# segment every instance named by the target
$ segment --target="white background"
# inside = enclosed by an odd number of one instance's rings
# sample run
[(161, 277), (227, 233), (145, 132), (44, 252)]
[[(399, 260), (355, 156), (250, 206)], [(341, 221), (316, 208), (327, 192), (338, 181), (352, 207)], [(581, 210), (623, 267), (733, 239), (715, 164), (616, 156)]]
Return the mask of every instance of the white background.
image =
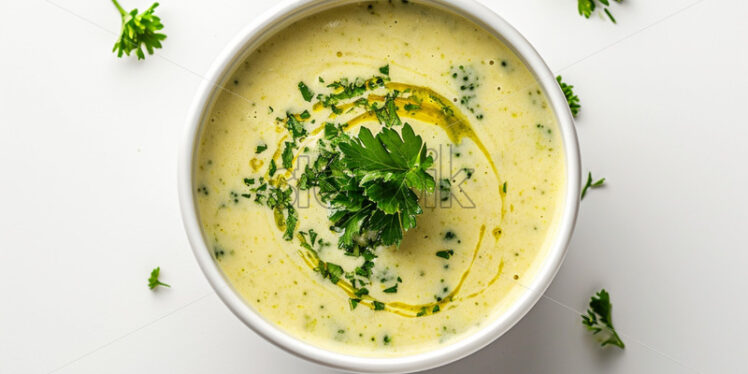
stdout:
[[(196, 265), (182, 229), (176, 194), (176, 157), (188, 107), (212, 59), (250, 19), (273, 6), (273, 1), (235, 0), (163, 0), (159, 12), (168, 35), (164, 48), (143, 62), (117, 58), (110, 52), (121, 19), (109, 0), (2, 0), (0, 33), (0, 373), (326, 373), (331, 371), (299, 360), (263, 341), (235, 318), (216, 297)], [(609, 180), (605, 188), (592, 191), (583, 202), (578, 227), (565, 263), (547, 294), (514, 329), (484, 350), (433, 373), (629, 373), (746, 372), (748, 324), (745, 311), (748, 282), (748, 227), (748, 120), (748, 4), (739, 0), (628, 0), (612, 7), (618, 26), (597, 15), (588, 21), (576, 14), (576, 0), (483, 0), (529, 38), (553, 70), (575, 86), (583, 107), (577, 122), (585, 170)], [(624, 351), (599, 349), (579, 322), (590, 295), (603, 286), (611, 292), (616, 324), (628, 346)], [(162, 267), (162, 278), (174, 288), (149, 291), (145, 282), (154, 266)], [(123, 0), (125, 8), (150, 6), (147, 0)]]

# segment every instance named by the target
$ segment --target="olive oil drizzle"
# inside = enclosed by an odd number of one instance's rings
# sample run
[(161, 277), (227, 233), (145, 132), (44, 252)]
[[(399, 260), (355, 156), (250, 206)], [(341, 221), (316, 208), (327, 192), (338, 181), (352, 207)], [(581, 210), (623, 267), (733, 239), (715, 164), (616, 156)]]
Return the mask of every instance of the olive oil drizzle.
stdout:
[[(392, 302), (386, 303), (368, 295), (364, 295), (360, 297), (355, 294), (356, 290), (347, 280), (339, 279), (335, 284), (351, 298), (356, 299), (360, 299), (359, 304), (375, 310), (375, 302), (381, 302), (384, 306), (384, 310), (405, 317), (415, 318), (416, 317), (426, 316), (437, 313), (455, 300), (467, 278), (478, 255), (485, 232), (486, 226), (482, 225), (479, 232), (478, 240), (473, 252), (470, 264), (461, 276), (460, 280), (456, 287), (447, 295), (439, 301), (430, 303), (413, 305), (401, 302)], [(308, 249), (304, 251), (300, 250), (296, 251), (301, 257), (310, 269), (317, 269), (321, 261), (316, 251)], [(296, 236), (302, 243), (306, 243), (306, 238), (300, 234)], [(501, 266), (503, 268), (503, 260)]]

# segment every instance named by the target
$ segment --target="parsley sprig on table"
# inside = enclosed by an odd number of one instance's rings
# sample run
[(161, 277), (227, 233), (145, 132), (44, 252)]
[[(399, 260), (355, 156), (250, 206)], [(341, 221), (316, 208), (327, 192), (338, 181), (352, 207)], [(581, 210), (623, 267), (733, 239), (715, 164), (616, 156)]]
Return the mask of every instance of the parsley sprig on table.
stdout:
[(161, 41), (165, 39), (166, 35), (159, 32), (163, 27), (160, 18), (153, 13), (160, 3), (155, 2), (141, 14), (136, 8), (128, 12), (119, 4), (117, 0), (111, 0), (121, 15), (122, 21), (122, 26), (119, 38), (114, 45), (113, 50), (119, 58), (125, 54), (129, 56), (134, 49), (139, 60), (145, 58), (144, 47), (151, 56), (154, 52), (154, 49), (162, 47)]
[(569, 85), (563, 82), (562, 78), (559, 74), (556, 78), (566, 98), (571, 111), (574, 117), (576, 118), (578, 114), (581, 107), (579, 98), (573, 91), (574, 85)]
[[(578, 0), (578, 8), (579, 14), (589, 19), (591, 15), (597, 7), (597, 2), (600, 2), (604, 7), (604, 11), (614, 24), (618, 22), (616, 20), (608, 9), (608, 7), (610, 4), (610, 0)], [(620, 3), (624, 0), (611, 0)]]
[(625, 345), (617, 333), (612, 322), (612, 306), (609, 294), (604, 288), (596, 294), (592, 296), (589, 305), (586, 315), (581, 315), (583, 325), (596, 336), (599, 334), (598, 338), (603, 348), (607, 345), (613, 345), (623, 349)]
[(169, 287), (171, 286), (167, 284), (160, 281), (159, 282), (160, 267), (155, 267), (152, 271), (148, 280), (148, 285), (151, 290), (152, 290), (158, 286), (162, 286)]
[(606, 180), (605, 178), (602, 178), (594, 182), (593, 181), (592, 177), (591, 172), (588, 172), (588, 177), (585, 185), (582, 190), (580, 200), (585, 198), (588, 189), (593, 188), (597, 188), (603, 186)]

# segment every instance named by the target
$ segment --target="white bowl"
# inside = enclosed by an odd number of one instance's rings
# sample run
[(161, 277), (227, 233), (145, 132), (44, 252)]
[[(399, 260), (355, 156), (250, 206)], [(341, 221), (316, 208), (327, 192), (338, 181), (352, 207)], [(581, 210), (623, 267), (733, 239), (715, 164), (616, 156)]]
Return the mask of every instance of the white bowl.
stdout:
[(287, 351), (305, 359), (334, 368), (348, 371), (374, 373), (393, 373), (418, 371), (441, 366), (467, 356), (492, 342), (510, 329), (533, 307), (550, 284), (562, 264), (575, 224), (578, 210), (581, 179), (579, 150), (573, 120), (567, 102), (552, 73), (539, 55), (524, 37), (494, 12), (473, 0), (411, 0), (466, 17), (497, 37), (516, 53), (541, 85), (555, 114), (561, 132), (564, 145), (566, 173), (565, 199), (556, 236), (552, 242), (546, 255), (530, 283), (524, 285), (527, 289), (506, 311), (471, 334), (452, 344), (427, 352), (404, 357), (378, 358), (351, 356), (319, 348), (289, 335), (254, 311), (232, 287), (219, 268), (207, 246), (199, 222), (195, 199), (195, 188), (193, 176), (197, 147), (202, 125), (218, 92), (235, 68), (256, 48), (277, 31), (304, 17), (352, 1), (348, 0), (289, 0), (281, 3), (268, 12), (257, 17), (238, 34), (219, 55), (208, 72), (190, 110), (184, 141), (179, 158), (178, 188), (184, 225), (195, 256), (206, 277), (220, 298), (247, 326), (272, 343)]

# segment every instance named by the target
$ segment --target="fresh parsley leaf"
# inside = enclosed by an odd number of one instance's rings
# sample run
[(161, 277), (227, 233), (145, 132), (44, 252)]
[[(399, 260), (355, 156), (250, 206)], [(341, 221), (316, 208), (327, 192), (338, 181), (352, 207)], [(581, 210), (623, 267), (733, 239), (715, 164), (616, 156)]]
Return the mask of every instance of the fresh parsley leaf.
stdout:
[(167, 36), (157, 31), (164, 29), (159, 17), (154, 14), (154, 10), (159, 6), (158, 2), (153, 3), (147, 10), (140, 14), (136, 8), (127, 13), (118, 2), (117, 0), (111, 0), (121, 15), (122, 22), (122, 26), (119, 38), (115, 44), (112, 51), (117, 53), (120, 58), (125, 54), (129, 56), (133, 49), (139, 60), (145, 59), (144, 47), (151, 56), (155, 49), (163, 47), (161, 43)]
[(585, 185), (581, 193), (581, 195), (580, 200), (584, 199), (589, 188), (597, 188), (601, 186), (605, 183), (606, 178), (602, 178), (594, 182), (593, 183), (591, 172), (588, 172), (588, 177)]
[(440, 311), (440, 308), (438, 304), (436, 306), (435, 304), (432, 310), (432, 313), (436, 313)]
[(309, 88), (303, 81), (298, 82), (298, 87), (301, 93), (304, 100), (308, 102), (312, 101), (311, 100), (314, 96), (314, 94)]
[(623, 349), (625, 345), (617, 333), (612, 322), (612, 306), (609, 294), (605, 289), (603, 289), (591, 297), (587, 314), (581, 316), (583, 325), (595, 335), (602, 333), (598, 338), (603, 348), (607, 345), (613, 345)]
[(152, 271), (148, 280), (148, 285), (151, 290), (152, 290), (158, 286), (161, 286), (170, 287), (170, 285), (164, 283), (159, 281), (160, 267), (155, 267)]
[(267, 150), (268, 146), (267, 144), (261, 144), (256, 147), (256, 154), (259, 154)]
[(444, 250), (436, 252), (436, 256), (446, 259), (449, 259), (453, 254), (454, 256), (454, 250), (448, 249), (450, 250)]
[(397, 293), (398, 288), (398, 284), (396, 283), (394, 286), (387, 288), (382, 291), (385, 293)]
[(386, 65), (379, 68), (379, 72), (385, 75), (389, 75), (389, 64)]
[(395, 130), (384, 128), (375, 138), (368, 128), (361, 128), (358, 137), (338, 145), (344, 155), (343, 161), (352, 172), (360, 178), (359, 185), (364, 188), (364, 194), (376, 204), (377, 209), (386, 215), (393, 215), (397, 217), (377, 216), (377, 222), (388, 227), (395, 218), (399, 219), (403, 231), (415, 227), (417, 215), (421, 214), (422, 210), (418, 204), (418, 197), (413, 190), (432, 192), (436, 181), (426, 170), (433, 164), (433, 158), (427, 155), (426, 146), (420, 136), (416, 136), (410, 124), (404, 124), (401, 137)]
[(581, 107), (579, 98), (573, 91), (574, 86), (566, 84), (562, 80), (562, 78), (559, 74), (556, 78), (567, 100), (570, 109), (574, 117), (576, 118), (578, 114)]
[(348, 300), (350, 301), (349, 302), (351, 310), (353, 310), (357, 307), (361, 300), (360, 299), (356, 299), (352, 298)]

